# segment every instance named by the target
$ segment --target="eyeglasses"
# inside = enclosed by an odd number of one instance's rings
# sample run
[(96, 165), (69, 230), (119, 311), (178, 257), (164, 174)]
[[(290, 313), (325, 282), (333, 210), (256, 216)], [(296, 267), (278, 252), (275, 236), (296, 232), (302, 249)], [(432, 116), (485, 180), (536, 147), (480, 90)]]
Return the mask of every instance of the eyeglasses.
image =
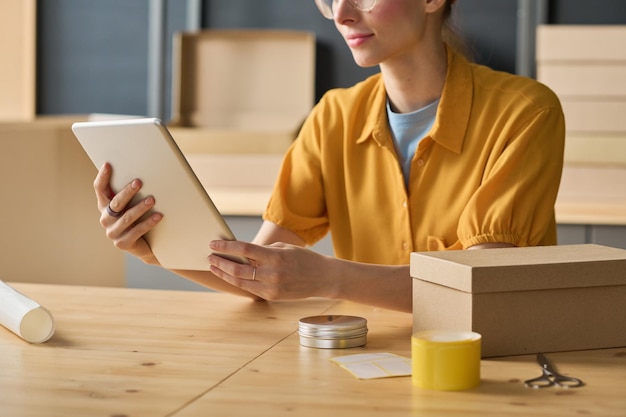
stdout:
[[(317, 6), (323, 16), (328, 19), (334, 19), (334, 8), (340, 0), (315, 0)], [(367, 12), (373, 9), (376, 3), (376, 0), (348, 0), (349, 3), (356, 9), (363, 12)]]

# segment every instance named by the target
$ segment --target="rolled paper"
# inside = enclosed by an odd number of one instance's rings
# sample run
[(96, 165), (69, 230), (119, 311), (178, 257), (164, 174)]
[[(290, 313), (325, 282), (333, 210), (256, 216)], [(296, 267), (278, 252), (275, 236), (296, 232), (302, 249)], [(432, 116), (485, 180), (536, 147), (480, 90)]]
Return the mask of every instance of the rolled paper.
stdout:
[(437, 390), (463, 390), (472, 388), (480, 384), (481, 335), (477, 333), (468, 331), (435, 331), (416, 332), (412, 337), (412, 380), (414, 385), (423, 388)]
[(42, 343), (50, 339), (54, 332), (54, 320), (50, 312), (39, 304), (16, 290), (0, 280), (0, 324), (23, 339), (31, 343)]

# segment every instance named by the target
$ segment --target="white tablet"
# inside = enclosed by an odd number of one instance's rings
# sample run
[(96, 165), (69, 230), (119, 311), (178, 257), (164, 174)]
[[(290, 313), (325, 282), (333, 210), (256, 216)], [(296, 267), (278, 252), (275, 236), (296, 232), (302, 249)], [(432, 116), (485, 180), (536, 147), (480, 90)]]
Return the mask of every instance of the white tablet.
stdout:
[[(71, 129), (92, 161), (98, 169), (107, 161), (111, 164), (113, 171), (110, 185), (116, 193), (136, 177), (142, 181), (143, 187), (131, 204), (150, 195), (154, 196), (156, 201), (154, 210), (164, 214), (163, 220), (144, 236), (162, 266), (168, 269), (209, 270), (207, 257), (210, 253), (209, 242), (214, 239), (235, 240), (234, 235), (208, 195), (164, 124), (157, 118), (135, 119), (74, 123)], [(243, 259), (236, 260), (240, 262), (247, 262)]]

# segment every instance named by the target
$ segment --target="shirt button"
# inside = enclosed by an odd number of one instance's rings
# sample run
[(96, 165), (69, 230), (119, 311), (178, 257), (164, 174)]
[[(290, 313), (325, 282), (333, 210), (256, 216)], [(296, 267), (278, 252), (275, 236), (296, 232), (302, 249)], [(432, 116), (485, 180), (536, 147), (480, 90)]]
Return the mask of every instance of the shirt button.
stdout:
[(407, 250), (409, 245), (408, 244), (407, 242), (402, 242), (402, 248), (405, 250)]
[(408, 206), (408, 205), (407, 201), (403, 201), (402, 206), (403, 208), (407, 208)]
[(422, 159), (418, 159), (417, 161), (417, 165), (420, 167), (424, 165), (424, 160)]

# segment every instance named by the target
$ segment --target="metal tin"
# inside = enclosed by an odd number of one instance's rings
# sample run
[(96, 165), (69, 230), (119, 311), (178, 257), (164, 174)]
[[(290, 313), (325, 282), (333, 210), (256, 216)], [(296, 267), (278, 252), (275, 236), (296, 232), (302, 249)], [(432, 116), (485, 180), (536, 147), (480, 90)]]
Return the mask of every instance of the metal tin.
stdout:
[(330, 349), (336, 349), (357, 347), (365, 345), (367, 341), (367, 323), (366, 319), (360, 317), (340, 315), (321, 315), (302, 318), (299, 322), (299, 326), (300, 344), (307, 347)]

